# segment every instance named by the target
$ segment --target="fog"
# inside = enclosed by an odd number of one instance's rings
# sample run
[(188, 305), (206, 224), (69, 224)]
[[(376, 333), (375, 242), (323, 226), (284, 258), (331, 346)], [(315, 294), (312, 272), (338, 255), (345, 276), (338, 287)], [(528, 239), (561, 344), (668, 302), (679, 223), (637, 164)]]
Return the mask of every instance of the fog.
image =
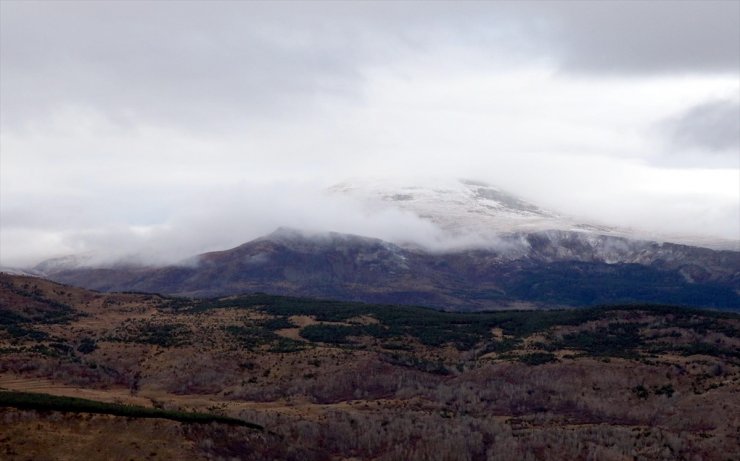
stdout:
[(346, 232), (437, 248), (476, 243), (475, 239), (453, 241), (425, 220), (397, 210), (369, 208), (363, 203), (325, 193), (328, 187), (349, 178), (394, 178), (401, 184), (433, 179), (473, 178), (494, 184), (544, 207), (588, 221), (640, 229), (658, 234), (687, 234), (740, 241), (740, 5), (736, 2), (396, 2), (279, 2), (1, 2), (0, 9), (0, 265), (29, 266), (49, 257), (89, 253), (103, 263), (122, 257), (156, 263), (178, 261), (201, 252), (232, 247), (285, 226), (316, 231)]

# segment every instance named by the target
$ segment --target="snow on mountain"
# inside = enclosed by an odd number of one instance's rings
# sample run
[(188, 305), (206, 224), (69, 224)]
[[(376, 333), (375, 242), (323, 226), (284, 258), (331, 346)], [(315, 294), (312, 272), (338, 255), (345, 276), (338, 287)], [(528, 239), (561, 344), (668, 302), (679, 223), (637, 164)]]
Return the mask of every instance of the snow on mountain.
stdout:
[(396, 207), (413, 213), (424, 219), (431, 221), (452, 235), (473, 234), (479, 235), (525, 233), (549, 230), (587, 231), (609, 234), (622, 235), (617, 230), (609, 227), (585, 224), (552, 211), (543, 209), (538, 206), (500, 189), (482, 182), (467, 180), (461, 180), (408, 185), (399, 185), (389, 181), (377, 180), (340, 183), (330, 188), (330, 192), (347, 195), (359, 200), (371, 207)]
[(29, 276), (36, 277), (43, 276), (43, 274), (39, 272), (32, 269), (27, 269), (12, 267), (4, 266), (0, 266), (0, 273), (3, 273), (11, 275), (25, 276)]
[(737, 308), (740, 282), (740, 254), (666, 243), (662, 244), (580, 232), (548, 231), (512, 235), (503, 239), (520, 242), (515, 252), (501, 251), (497, 248), (471, 248), (454, 251), (429, 251), (396, 245), (379, 239), (338, 233), (309, 233), (299, 230), (282, 228), (270, 234), (230, 249), (198, 255), (196, 264), (144, 268), (120, 265), (116, 267), (67, 269), (47, 274), (52, 280), (102, 291), (138, 291), (199, 297), (222, 296), (254, 292), (380, 303), (425, 305), (451, 310), (577, 306), (584, 305), (644, 302), (727, 308)]
[(469, 236), (480, 237), (487, 241), (514, 235), (555, 231), (593, 235), (609, 236), (660, 242), (669, 242), (718, 249), (740, 250), (740, 241), (731, 241), (708, 237), (679, 235), (659, 235), (640, 230), (609, 226), (572, 217), (551, 210), (547, 210), (492, 185), (472, 180), (416, 181), (412, 184), (404, 184), (397, 181), (380, 179), (348, 181), (332, 186), (328, 191), (356, 199), (372, 209), (394, 207), (414, 214), (435, 224), (451, 237)]
[(33, 267), (33, 270), (41, 274), (51, 273), (70, 269), (74, 269), (93, 266), (94, 256), (91, 252), (86, 253), (69, 255), (47, 259)]

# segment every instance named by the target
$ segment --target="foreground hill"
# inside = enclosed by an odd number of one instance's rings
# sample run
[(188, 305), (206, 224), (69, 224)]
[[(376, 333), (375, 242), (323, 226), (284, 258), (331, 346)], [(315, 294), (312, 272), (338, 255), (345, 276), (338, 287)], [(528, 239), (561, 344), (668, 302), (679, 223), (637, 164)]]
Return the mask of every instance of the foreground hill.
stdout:
[(417, 308), (259, 295), (195, 300), (144, 294), (97, 293), (31, 277), (0, 275), (0, 387), (10, 390), (38, 392), (176, 411), (198, 410), (264, 426), (264, 432), (217, 422), (206, 424), (85, 413), (82, 407), (72, 412), (3, 408), (2, 459), (49, 459), (78, 447), (92, 459), (139, 458), (332, 460), (337, 459), (666, 459), (733, 459), (740, 446), (737, 437), (740, 426), (740, 315), (661, 306), (640, 306), (554, 311), (515, 311), (461, 314)]
[(154, 267), (123, 265), (96, 268), (51, 261), (38, 266), (37, 270), (53, 280), (102, 291), (137, 291), (203, 297), (222, 296), (253, 292), (382, 303), (427, 305), (448, 310), (472, 310), (505, 308), (583, 306), (620, 303), (657, 303), (704, 307), (737, 308), (740, 304), (740, 252), (714, 250), (667, 243), (661, 244), (588, 233), (554, 231), (511, 235), (500, 240), (495, 247), (438, 252), (400, 246), (380, 240), (336, 233), (309, 235), (300, 231), (281, 229), (273, 233), (229, 250), (198, 255), (185, 265)]

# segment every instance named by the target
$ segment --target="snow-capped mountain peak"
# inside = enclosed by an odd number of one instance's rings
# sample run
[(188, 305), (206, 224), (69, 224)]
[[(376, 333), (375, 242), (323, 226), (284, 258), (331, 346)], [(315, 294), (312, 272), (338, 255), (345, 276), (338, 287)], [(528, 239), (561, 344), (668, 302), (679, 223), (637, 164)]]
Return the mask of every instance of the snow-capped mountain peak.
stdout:
[(607, 236), (658, 242), (669, 242), (715, 249), (740, 250), (740, 242), (712, 237), (696, 235), (659, 234), (643, 230), (607, 225), (590, 219), (578, 218), (539, 206), (510, 192), (484, 182), (466, 179), (446, 180), (416, 180), (411, 183), (390, 179), (362, 180), (344, 182), (331, 187), (329, 192), (356, 199), (373, 209), (394, 208), (412, 213), (424, 220), (432, 222), (451, 237), (471, 236), (482, 242), (488, 242), (514, 234), (526, 234), (552, 231)]
[(463, 179), (452, 181), (440, 181), (400, 185), (386, 180), (347, 182), (338, 184), (330, 188), (330, 192), (345, 195), (361, 201), (372, 207), (395, 207), (415, 214), (421, 218), (432, 222), (451, 235), (456, 236), (468, 234), (486, 237), (496, 235), (553, 230), (584, 232), (594, 232), (610, 235), (625, 235), (625, 233), (610, 227), (581, 222), (553, 211), (544, 209), (526, 200), (492, 185), (478, 181)]

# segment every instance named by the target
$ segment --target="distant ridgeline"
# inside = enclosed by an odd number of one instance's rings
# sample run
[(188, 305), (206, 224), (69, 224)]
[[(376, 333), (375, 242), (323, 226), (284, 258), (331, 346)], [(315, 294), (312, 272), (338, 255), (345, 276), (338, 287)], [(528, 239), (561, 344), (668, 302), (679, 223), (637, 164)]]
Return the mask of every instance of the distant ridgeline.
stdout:
[(652, 303), (728, 309), (740, 309), (740, 252), (702, 248), (675, 244), (638, 241), (587, 233), (558, 231), (511, 235), (500, 249), (484, 248), (442, 252), (402, 247), (381, 240), (334, 233), (308, 236), (298, 231), (280, 229), (274, 233), (229, 250), (204, 254), (192, 259), (195, 263), (185, 266), (145, 267), (118, 265), (104, 268), (46, 264), (38, 266), (45, 276), (55, 281), (102, 291), (135, 291), (199, 297), (224, 296), (254, 292), (380, 303), (423, 305), (449, 310), (484, 310), (489, 309), (574, 307), (621, 303)]

